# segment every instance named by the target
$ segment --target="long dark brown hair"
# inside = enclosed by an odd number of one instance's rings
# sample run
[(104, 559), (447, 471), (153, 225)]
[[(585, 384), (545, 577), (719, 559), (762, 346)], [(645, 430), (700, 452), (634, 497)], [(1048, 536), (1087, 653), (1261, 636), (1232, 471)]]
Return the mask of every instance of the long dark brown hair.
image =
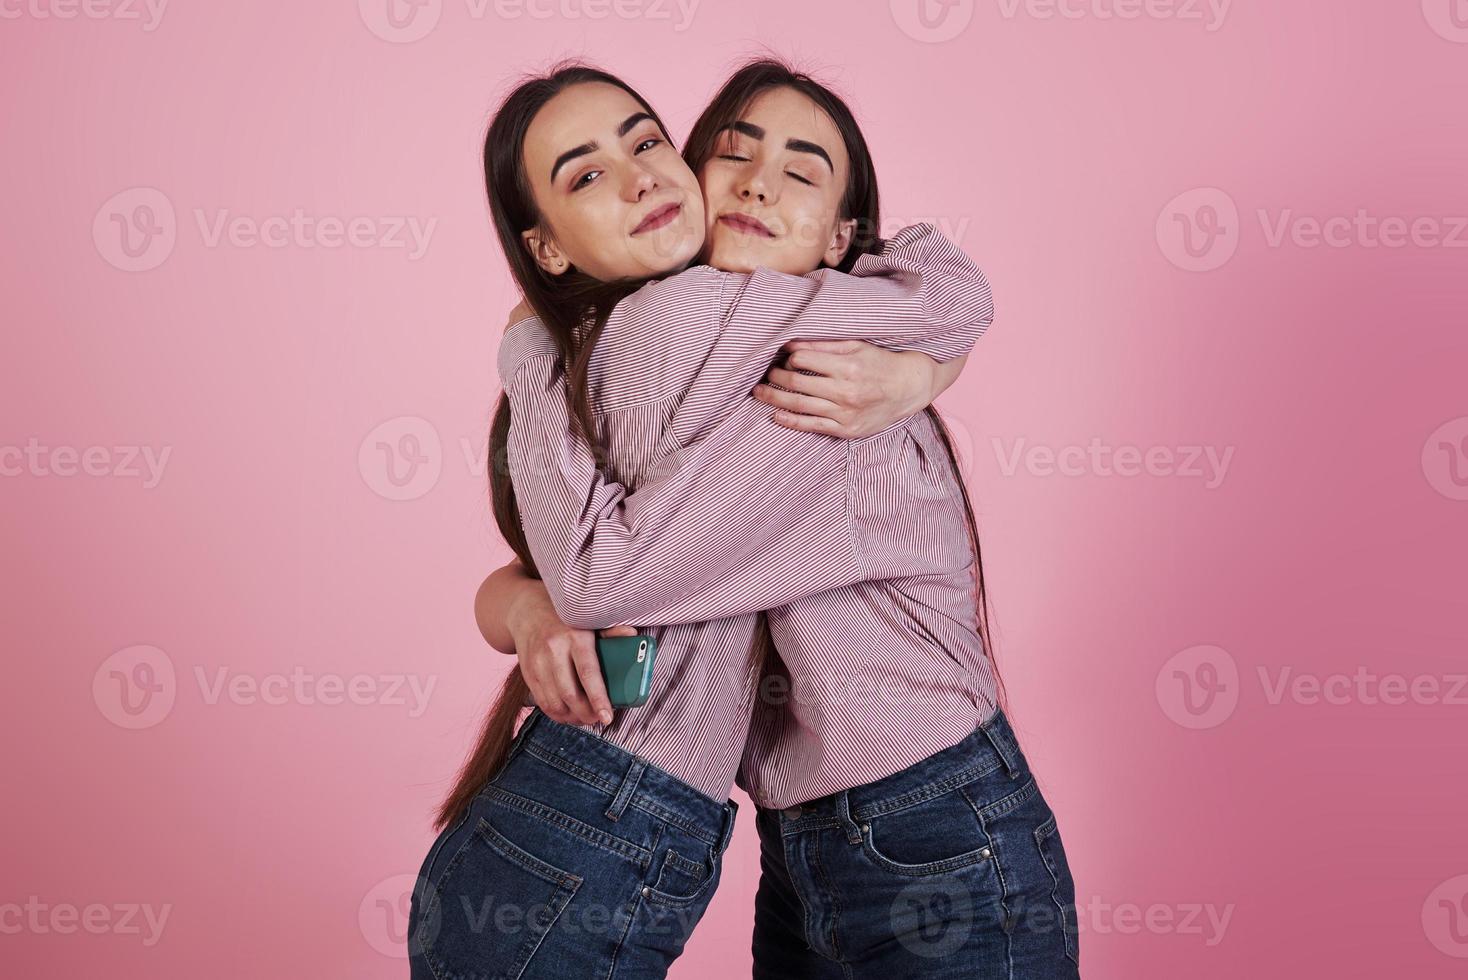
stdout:
[[(599, 282), (574, 269), (558, 277), (544, 272), (522, 244), (521, 233), (542, 223), (523, 166), (523, 141), (530, 123), (547, 101), (570, 86), (594, 81), (616, 85), (642, 104), (668, 135), (654, 111), (631, 87), (603, 70), (572, 62), (521, 82), (500, 105), (489, 128), (484, 150), (485, 177), (495, 229), (514, 277), (527, 302), (555, 338), (567, 368), (570, 417), (599, 459), (603, 453), (591, 410), (586, 375), (591, 353), (614, 305), (647, 279)], [(682, 155), (695, 175), (715, 152), (719, 134), (740, 118), (758, 94), (784, 86), (807, 96), (831, 118), (843, 138), (850, 166), (840, 217), (855, 222), (851, 246), (836, 269), (847, 272), (860, 256), (881, 249), (878, 185), (871, 155), (854, 115), (842, 99), (814, 79), (771, 57), (747, 62), (728, 79), (693, 126)], [(503, 764), (529, 690), (517, 665), (507, 678), (484, 723), (478, 743), (459, 772), (455, 785), (440, 807), (435, 825), (440, 830), (458, 817)], [(491, 426), (488, 461), (494, 517), (503, 535), (531, 577), (539, 577), (521, 526), (506, 457), (510, 415), (508, 397), (502, 395)], [(931, 405), (926, 410), (940, 433), (961, 490), (975, 556), (975, 590), (980, 635), (996, 680), (1000, 706), (1008, 701), (992, 658), (987, 597), (979, 551), (977, 523), (947, 427)], [(755, 673), (773, 648), (762, 616)], [(579, 328), (590, 323), (584, 342), (578, 342)]]
[[(603, 458), (592, 415), (586, 377), (589, 357), (615, 303), (647, 280), (598, 281), (575, 268), (555, 277), (543, 270), (523, 243), (521, 232), (543, 225), (523, 161), (525, 133), (540, 110), (556, 95), (577, 84), (604, 83), (624, 90), (649, 113), (667, 138), (666, 128), (649, 103), (626, 83), (605, 71), (582, 63), (567, 62), (521, 81), (496, 109), (486, 135), (483, 154), (485, 180), (493, 225), (513, 276), (527, 303), (556, 341), (567, 369), (568, 410), (573, 423), (599, 460)], [(441, 829), (458, 817), (504, 762), (529, 691), (518, 663), (509, 674), (486, 718), (477, 745), (462, 766), (454, 786), (438, 810), (435, 826)], [(502, 393), (492, 422), (489, 439), (488, 468), (494, 517), (501, 532), (530, 577), (540, 577), (524, 535), (507, 460), (510, 408), (508, 396)], [(582, 340), (580, 330), (589, 323), (592, 328)]]

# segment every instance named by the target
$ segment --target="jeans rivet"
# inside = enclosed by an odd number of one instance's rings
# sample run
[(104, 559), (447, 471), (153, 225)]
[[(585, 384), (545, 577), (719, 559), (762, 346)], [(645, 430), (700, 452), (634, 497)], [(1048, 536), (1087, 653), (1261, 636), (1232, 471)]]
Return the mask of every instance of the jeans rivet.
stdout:
[(651, 889), (650, 886), (646, 886), (644, 885), (642, 889), (642, 895), (645, 897), (649, 897), (651, 893)]
[(987, 858), (991, 856), (991, 849), (988, 847), (984, 847), (980, 852), (983, 857)]
[(866, 833), (870, 833), (870, 824), (864, 823), (860, 825), (861, 832)]

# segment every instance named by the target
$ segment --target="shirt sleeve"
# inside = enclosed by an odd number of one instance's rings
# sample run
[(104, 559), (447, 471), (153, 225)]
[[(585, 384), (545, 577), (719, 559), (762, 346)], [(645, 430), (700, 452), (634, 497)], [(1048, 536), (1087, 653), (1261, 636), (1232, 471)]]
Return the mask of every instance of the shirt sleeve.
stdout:
[(559, 617), (574, 628), (599, 629), (622, 623), (640, 625), (706, 621), (770, 608), (864, 578), (849, 519), (848, 451), (842, 439), (787, 429), (770, 421), (771, 407), (752, 398), (709, 432), (655, 464), (635, 493), (601, 475), (586, 441), (571, 433), (564, 372), (559, 357), (544, 355), (526, 360), (510, 389), (509, 469), (527, 543)]
[(918, 350), (941, 362), (967, 354), (994, 320), (991, 289), (983, 272), (965, 253), (928, 223), (903, 228), (876, 254), (861, 256), (847, 275), (827, 268), (805, 276), (793, 276), (762, 268), (749, 275), (729, 274), (723, 293), (722, 327), (717, 342), (717, 362), (731, 367), (751, 388), (790, 339), (861, 340), (896, 351)]
[[(801, 277), (759, 268), (751, 273), (729, 273), (701, 266), (647, 285), (618, 304), (593, 356), (606, 366), (608, 392), (621, 404), (625, 386), (648, 382), (617, 377), (614, 368), (621, 360), (655, 348), (698, 349), (709, 353), (703, 373), (732, 390), (754, 386), (789, 339), (862, 340), (897, 351), (919, 350), (940, 361), (966, 355), (994, 320), (994, 307), (989, 283), (979, 266), (929, 223), (902, 228), (877, 254), (861, 256), (847, 275), (827, 268)], [(500, 349), (499, 374), (506, 388), (528, 356), (557, 350), (549, 334), (541, 331), (507, 339)]]
[[(703, 297), (715, 296), (721, 320), (697, 383), (719, 382), (699, 404), (722, 406), (690, 441), (655, 464), (634, 493), (601, 475), (585, 441), (571, 433), (563, 367), (554, 341), (538, 321), (523, 321), (506, 332), (498, 366), (511, 404), (509, 467), (528, 544), (560, 619), (579, 628), (704, 621), (759, 611), (870, 577), (872, 555), (859, 554), (852, 519), (851, 456), (847, 440), (789, 429), (769, 420), (774, 410), (747, 393), (786, 339), (865, 339), (898, 349), (918, 349), (938, 357), (965, 354), (993, 318), (988, 286), (977, 268), (927, 225), (900, 232), (877, 257), (862, 257), (851, 276), (828, 272), (797, 278), (762, 270), (748, 276), (703, 282)], [(951, 573), (953, 560), (907, 543), (910, 536), (890, 535), (879, 565), (888, 576)], [(638, 348), (635, 323), (659, 323), (641, 314), (649, 289), (620, 303), (606, 332), (631, 351)]]

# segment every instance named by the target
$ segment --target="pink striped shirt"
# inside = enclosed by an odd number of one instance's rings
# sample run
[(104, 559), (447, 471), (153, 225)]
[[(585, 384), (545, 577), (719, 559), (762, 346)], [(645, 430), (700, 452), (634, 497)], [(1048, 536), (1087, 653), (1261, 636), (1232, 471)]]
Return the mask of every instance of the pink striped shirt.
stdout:
[[(941, 361), (967, 353), (993, 318), (988, 283), (968, 257), (927, 224), (904, 229), (876, 256), (863, 256), (848, 276), (827, 269), (797, 278), (764, 269), (741, 275), (701, 266), (648, 285), (617, 304), (590, 359), (588, 377), (605, 473), (582, 440), (572, 435), (559, 349), (534, 317), (511, 326), (500, 345), (498, 368), (512, 410), (508, 460), (527, 541), (556, 610), (566, 624), (591, 630), (628, 622), (657, 637), (658, 654), (649, 702), (590, 729), (723, 801), (744, 759), (741, 782), (759, 804), (777, 807), (878, 778), (961, 740), (992, 708), (991, 674), (974, 626), (973, 561), (959, 487), (931, 420), (921, 413), (862, 440), (847, 440), (780, 427), (750, 392), (789, 339), (863, 339), (893, 350), (920, 350)], [(764, 609), (792, 682), (783, 704), (753, 712), (758, 679), (753, 669)]]

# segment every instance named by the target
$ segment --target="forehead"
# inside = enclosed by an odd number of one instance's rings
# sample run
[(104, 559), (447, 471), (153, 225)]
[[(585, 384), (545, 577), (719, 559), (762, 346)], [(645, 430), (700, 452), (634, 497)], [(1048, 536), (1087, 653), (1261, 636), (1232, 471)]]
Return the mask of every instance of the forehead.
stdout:
[(829, 153), (838, 171), (848, 163), (843, 137), (830, 116), (806, 95), (784, 86), (766, 90), (755, 97), (740, 116), (741, 120), (758, 126), (766, 131), (765, 142), (783, 145), (788, 139), (800, 139), (819, 144)]
[(618, 141), (616, 130), (629, 116), (646, 110), (637, 100), (617, 86), (601, 82), (571, 85), (547, 101), (531, 122), (526, 132), (524, 158), (533, 180), (547, 181), (552, 162), (565, 151), (587, 143), (596, 143), (605, 147)]

